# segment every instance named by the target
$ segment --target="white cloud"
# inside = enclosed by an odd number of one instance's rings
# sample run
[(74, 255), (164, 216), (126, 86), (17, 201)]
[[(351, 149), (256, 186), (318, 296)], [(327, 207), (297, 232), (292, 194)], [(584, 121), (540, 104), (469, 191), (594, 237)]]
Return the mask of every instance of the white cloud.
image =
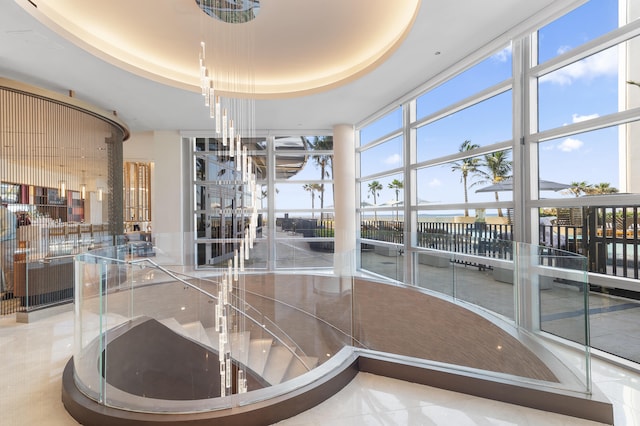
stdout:
[(402, 158), (400, 154), (393, 154), (384, 160), (384, 163), (388, 165), (390, 165), (399, 164), (402, 160)]
[(599, 117), (599, 114), (595, 113), (596, 114), (584, 115), (579, 115), (574, 113), (572, 116), (572, 123), (576, 123), (585, 121)]
[(442, 186), (442, 181), (436, 178), (435, 178), (428, 182), (428, 186), (431, 187), (438, 187)]
[(571, 138), (567, 138), (562, 142), (558, 145), (558, 149), (564, 152), (569, 152), (580, 149), (584, 144), (581, 140)]
[(540, 78), (540, 83), (548, 82), (560, 85), (569, 85), (578, 79), (591, 80), (600, 76), (613, 76), (617, 75), (618, 67), (618, 57), (616, 48), (611, 48), (577, 62), (571, 64), (552, 73), (545, 75)]
[(503, 49), (492, 56), (492, 58), (500, 62), (507, 62), (512, 55), (512, 44), (509, 44), (508, 46)]
[(561, 46), (557, 49), (557, 54), (560, 55), (570, 50), (571, 48), (571, 46), (565, 45)]

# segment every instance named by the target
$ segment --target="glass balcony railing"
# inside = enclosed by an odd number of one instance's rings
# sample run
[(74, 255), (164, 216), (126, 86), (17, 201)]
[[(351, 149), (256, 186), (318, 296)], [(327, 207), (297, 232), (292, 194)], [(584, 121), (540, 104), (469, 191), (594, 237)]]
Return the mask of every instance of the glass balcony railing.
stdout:
[[(421, 248), (413, 249), (410, 257), (395, 245), (381, 242), (360, 253), (363, 272), (355, 274), (356, 252), (332, 254), (332, 268), (313, 271), (237, 271), (232, 261), (230, 267), (184, 274), (176, 264), (171, 268), (158, 265), (149, 252), (167, 260), (168, 251), (154, 244), (142, 250), (131, 244), (104, 248), (75, 256), (76, 346), (74, 353), (75, 384), (85, 395), (110, 407), (145, 412), (198, 412), (238, 406), (267, 399), (304, 385), (309, 377), (319, 378), (335, 365), (334, 357), (350, 347), (422, 358), (426, 365), (440, 362), (462, 371), (472, 371), (494, 379), (532, 383), (539, 386), (585, 393), (590, 392), (589, 361), (588, 297), (585, 259), (572, 253), (507, 241), (486, 241), (471, 254)], [(552, 368), (546, 377), (547, 364), (562, 365), (561, 359), (540, 345), (539, 333), (566, 339), (582, 353), (583, 365), (578, 369)], [(487, 334), (473, 349), (487, 352), (487, 362), (478, 364), (464, 354), (438, 353), (437, 335), (446, 330), (443, 346), (465, 344), (483, 329)], [(519, 356), (530, 357), (540, 371), (519, 372)], [(516, 357), (502, 357), (502, 345), (505, 349), (523, 351)], [(406, 280), (405, 269), (414, 271), (415, 277)], [(368, 265), (375, 268), (373, 276), (364, 271)], [(572, 371), (558, 378), (553, 371)], [(447, 319), (456, 317), (456, 323), (446, 324)], [(447, 237), (433, 235), (433, 241)], [(549, 353), (541, 357), (539, 350)]]
[[(489, 238), (477, 238), (467, 235), (455, 236), (438, 233), (427, 234), (420, 233), (420, 242), (417, 237), (411, 239), (429, 247), (466, 247), (464, 251), (449, 251), (426, 248), (415, 248), (408, 259), (403, 246), (387, 244), (383, 242), (366, 241), (367, 250), (362, 250), (362, 268), (381, 278), (388, 278), (401, 283), (412, 283), (417, 287), (450, 300), (468, 305), (474, 309), (516, 326), (520, 332), (529, 335), (545, 335), (552, 339), (561, 338), (582, 353), (582, 364), (572, 372), (576, 378), (572, 391), (588, 391), (590, 385), (589, 370), (590, 359), (589, 336), (589, 291), (586, 258), (577, 254), (552, 248)], [(413, 271), (412, 277), (404, 273), (404, 269)]]
[[(301, 286), (289, 276), (240, 274), (235, 266), (221, 269), (205, 278), (171, 271), (146, 258), (139, 258), (130, 245), (105, 248), (76, 256), (76, 346), (74, 354), (75, 382), (85, 395), (110, 407), (147, 412), (199, 412), (255, 402), (279, 392), (274, 386), (286, 382), (287, 391), (303, 383), (294, 379), (326, 362), (343, 347), (352, 344), (349, 309), (350, 283), (339, 277), (323, 276), (316, 284), (310, 276), (311, 287)], [(312, 326), (320, 338), (308, 334)], [(279, 324), (288, 324), (286, 332)]]

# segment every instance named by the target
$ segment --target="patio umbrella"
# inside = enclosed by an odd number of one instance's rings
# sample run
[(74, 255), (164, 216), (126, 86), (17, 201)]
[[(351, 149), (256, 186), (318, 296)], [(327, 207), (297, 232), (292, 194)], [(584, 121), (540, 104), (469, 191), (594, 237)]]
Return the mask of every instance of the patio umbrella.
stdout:
[(396, 206), (400, 206), (403, 205), (403, 201), (401, 200), (390, 200), (378, 205), (380, 207)]
[[(508, 178), (496, 183), (479, 189), (475, 191), (476, 193), (481, 192), (488, 192), (513, 191), (513, 182), (512, 178)], [(569, 188), (571, 185), (551, 181), (543, 180), (539, 180), (539, 191), (558, 191)]]

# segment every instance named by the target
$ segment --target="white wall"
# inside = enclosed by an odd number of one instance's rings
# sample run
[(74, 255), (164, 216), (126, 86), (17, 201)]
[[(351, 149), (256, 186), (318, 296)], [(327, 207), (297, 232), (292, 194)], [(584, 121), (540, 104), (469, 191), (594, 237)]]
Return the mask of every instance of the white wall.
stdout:
[(183, 203), (183, 179), (188, 170), (184, 170), (183, 163), (183, 153), (179, 131), (154, 131), (156, 132), (133, 133), (128, 141), (124, 142), (123, 155), (123, 161), (138, 161), (151, 162), (151, 186), (152, 232), (156, 248), (156, 262), (165, 265), (183, 265), (185, 257), (183, 250), (184, 242), (183, 224), (184, 220)]

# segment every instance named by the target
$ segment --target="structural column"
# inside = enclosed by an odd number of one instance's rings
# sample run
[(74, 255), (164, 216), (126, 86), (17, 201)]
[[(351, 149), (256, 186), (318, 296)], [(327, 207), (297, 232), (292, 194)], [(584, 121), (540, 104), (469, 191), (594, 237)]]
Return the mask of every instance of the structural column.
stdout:
[(333, 166), (334, 193), (335, 199), (335, 243), (334, 266), (336, 274), (344, 276), (354, 275), (355, 267), (356, 230), (355, 151), (355, 144), (354, 129), (352, 125), (343, 124), (333, 126), (333, 147), (334, 151)]

